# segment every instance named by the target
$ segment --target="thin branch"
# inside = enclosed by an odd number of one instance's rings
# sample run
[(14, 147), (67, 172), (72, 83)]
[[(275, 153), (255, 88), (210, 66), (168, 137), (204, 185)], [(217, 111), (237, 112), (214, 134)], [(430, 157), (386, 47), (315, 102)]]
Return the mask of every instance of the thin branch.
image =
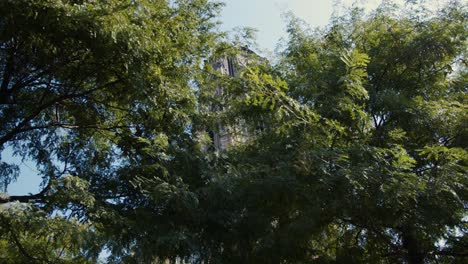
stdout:
[(432, 255), (445, 256), (462, 257), (468, 257), (468, 252), (458, 253), (459, 252), (443, 251), (439, 251), (437, 252), (429, 253)]
[(10, 227), (11, 236), (15, 244), (22, 255), (23, 255), (34, 262), (43, 262), (47, 263), (49, 262), (47, 259), (37, 258), (30, 255), (23, 246), (20, 242), (18, 238), (11, 229)]
[(11, 78), (13, 74), (14, 68), (14, 63), (13, 61), (15, 57), (14, 52), (15, 54), (15, 49), (11, 49), (11, 54), (9, 54), (3, 73), (2, 82), (0, 88), (0, 101), (4, 101), (3, 100), (7, 101), (9, 95), (8, 90), (8, 86), (9, 88)]
[(11, 140), (18, 134), (23, 132), (33, 130), (29, 128), (25, 128), (32, 120), (38, 116), (41, 112), (50, 107), (65, 100), (83, 96), (105, 88), (111, 85), (118, 83), (121, 80), (117, 80), (106, 84), (102, 86), (97, 87), (93, 89), (87, 90), (80, 93), (72, 94), (66, 94), (52, 100), (44, 104), (38, 108), (32, 113), (26, 117), (14, 128), (0, 138), (0, 146)]

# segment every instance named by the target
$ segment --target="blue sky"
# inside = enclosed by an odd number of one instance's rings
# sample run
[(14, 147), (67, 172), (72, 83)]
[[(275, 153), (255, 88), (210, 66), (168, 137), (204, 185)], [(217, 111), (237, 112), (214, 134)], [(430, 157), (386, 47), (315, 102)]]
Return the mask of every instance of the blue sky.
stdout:
[(13, 195), (22, 195), (30, 193), (36, 193), (40, 191), (40, 185), (42, 178), (38, 174), (37, 170), (34, 163), (28, 160), (22, 161), (21, 157), (15, 156), (14, 157), (11, 148), (6, 148), (1, 154), (1, 160), (8, 163), (12, 163), (17, 164), (20, 168), (20, 174), (16, 182), (12, 183), (8, 186), (8, 194)]
[(334, 0), (225, 0), (225, 6), (221, 14), (221, 20), (223, 24), (220, 29), (228, 31), (235, 27), (251, 27), (257, 29), (257, 42), (260, 49), (274, 50), (280, 38), (286, 38), (286, 24), (283, 16), (286, 12), (290, 11), (313, 27), (326, 25), (333, 11), (333, 6)]
[[(265, 49), (270, 51), (274, 51), (280, 38), (287, 38), (285, 29), (286, 25), (283, 14), (290, 11), (297, 17), (303, 20), (312, 28), (319, 27), (323, 27), (328, 24), (332, 14), (341, 15), (348, 9), (354, 6), (362, 8), (367, 12), (374, 10), (384, 2), (404, 5), (407, 0), (224, 0), (220, 0), (226, 4), (221, 14), (222, 30), (228, 31), (235, 27), (251, 27), (257, 29), (257, 40), (260, 50)], [(450, 0), (421, 0), (426, 8), (433, 10), (440, 8)]]

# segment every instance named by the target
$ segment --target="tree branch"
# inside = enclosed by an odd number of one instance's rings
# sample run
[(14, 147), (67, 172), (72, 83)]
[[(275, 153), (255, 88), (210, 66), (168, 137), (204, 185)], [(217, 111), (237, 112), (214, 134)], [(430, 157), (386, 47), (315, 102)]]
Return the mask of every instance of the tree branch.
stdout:
[(7, 59), (7, 61), (5, 67), (3, 71), (2, 82), (0, 88), (0, 102), (7, 101), (9, 96), (8, 87), (9, 87), (11, 78), (13, 74), (13, 60), (15, 56), (14, 55), (15, 52), (13, 48)]
[(106, 84), (102, 86), (97, 87), (93, 89), (87, 90), (80, 93), (72, 94), (66, 94), (52, 100), (42, 105), (29, 115), (22, 120), (17, 126), (4, 135), (5, 136), (0, 137), (0, 146), (11, 140), (18, 134), (23, 132), (33, 130), (28, 128), (24, 129), (29, 123), (43, 111), (48, 108), (52, 106), (65, 100), (83, 96), (105, 88), (111, 85), (118, 83), (121, 80), (116, 80)]
[(29, 195), (15, 196), (10, 196), (6, 198), (0, 198), (0, 204), (8, 203), (17, 201), (21, 203), (29, 203), (40, 202), (42, 198), (42, 196), (38, 196), (37, 194), (33, 195)]
[(11, 231), (11, 235), (12, 239), (20, 252), (22, 255), (36, 263), (37, 262), (43, 262), (43, 261), (47, 262), (47, 260), (41, 259), (36, 258), (30, 255), (23, 246), (20, 242), (16, 235), (15, 235), (13, 231), (9, 230)]
[(0, 204), (3, 204), (17, 201), (21, 203), (35, 203), (42, 202), (45, 194), (50, 188), (50, 181), (49, 184), (40, 192), (36, 194), (24, 195), (16, 195), (5, 197), (7, 198), (0, 197)]
[(432, 253), (432, 255), (446, 256), (461, 257), (468, 257), (468, 252), (459, 253), (455, 252), (447, 251), (440, 251)]

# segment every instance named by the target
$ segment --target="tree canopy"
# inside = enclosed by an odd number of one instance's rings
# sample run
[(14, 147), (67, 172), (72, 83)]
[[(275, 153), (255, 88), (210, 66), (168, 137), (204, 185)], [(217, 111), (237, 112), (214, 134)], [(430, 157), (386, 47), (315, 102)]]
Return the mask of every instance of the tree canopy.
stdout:
[[(467, 220), (468, 186), (467, 44), (468, 14), (467, 6), (455, 1), (436, 11), (428, 11), (415, 1), (408, 1), (406, 10), (387, 2), (369, 14), (357, 9), (333, 18), (327, 28), (311, 30), (298, 19), (290, 16), (287, 29), (289, 37), (276, 63), (271, 63), (242, 46), (242, 42), (228, 43), (216, 26), (216, 18), (221, 4), (205, 0), (140, 0), (136, 1), (98, 0), (2, 0), (0, 6), (0, 154), (9, 148), (20, 158), (34, 161), (42, 181), (40, 193), (25, 195), (3, 193), (0, 198), (0, 260), (5, 263), (97, 263), (101, 252), (107, 252), (107, 263), (156, 263), (179, 260), (191, 263), (464, 263), (468, 260)], [(0, 155), (0, 185), (5, 190), (19, 175), (19, 167)], [(222, 149), (212, 148), (213, 133), (232, 133), (236, 128), (242, 132), (239, 142)], [(213, 68), (213, 62), (226, 58), (236, 66), (236, 74), (225, 75)]]

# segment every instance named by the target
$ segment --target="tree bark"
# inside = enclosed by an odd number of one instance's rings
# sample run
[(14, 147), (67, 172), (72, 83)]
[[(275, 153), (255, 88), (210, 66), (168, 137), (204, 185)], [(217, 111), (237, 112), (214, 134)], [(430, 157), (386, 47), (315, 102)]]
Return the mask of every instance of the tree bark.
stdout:
[(46, 193), (50, 188), (50, 182), (43, 190), (38, 193), (34, 194), (26, 195), (14, 195), (6, 197), (0, 197), (0, 204), (3, 204), (17, 201), (21, 203), (36, 203), (43, 202), (44, 196)]
[(23, 203), (28, 203), (41, 202), (43, 197), (39, 194), (34, 194), (36, 195), (28, 195), (14, 196), (10, 196), (5, 198), (1, 198), (0, 196), (0, 204), (8, 203), (17, 201)]

